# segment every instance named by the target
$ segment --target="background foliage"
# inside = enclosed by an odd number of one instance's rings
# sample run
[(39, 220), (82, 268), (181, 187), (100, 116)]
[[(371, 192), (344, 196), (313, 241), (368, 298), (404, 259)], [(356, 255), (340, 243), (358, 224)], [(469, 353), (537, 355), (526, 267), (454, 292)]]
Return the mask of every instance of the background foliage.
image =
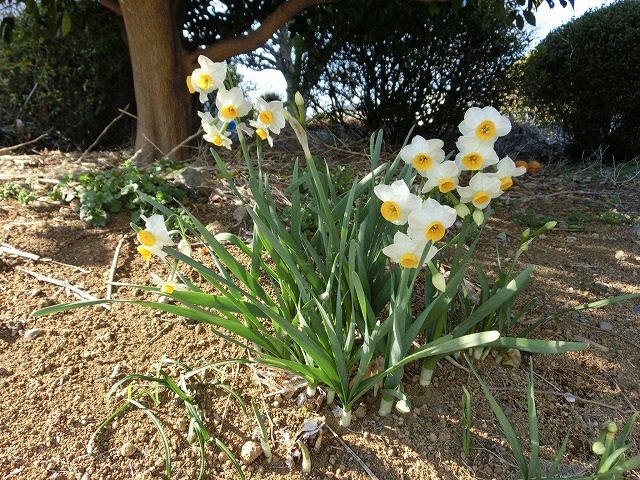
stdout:
[(572, 144), (569, 153), (579, 156), (584, 152), (589, 155), (600, 147), (607, 148), (607, 154), (630, 158), (640, 154), (640, 47), (640, 2), (636, 0), (624, 0), (598, 10), (588, 12), (581, 17), (555, 30), (544, 39), (527, 60), (524, 67), (521, 88), (528, 104), (545, 118), (559, 123), (570, 137)]
[[(365, 7), (354, 11), (341, 11), (341, 4), (336, 4), (332, 20), (335, 51), (322, 72), (320, 80), (312, 89), (311, 101), (316, 108), (323, 110), (332, 120), (345, 121), (356, 119), (365, 126), (366, 134), (380, 128), (384, 128), (386, 137), (400, 143), (414, 124), (418, 125), (416, 132), (441, 137), (458, 127), (456, 122), (470, 105), (498, 105), (513, 88), (512, 79), (507, 73), (523, 53), (527, 39), (524, 33), (499, 15), (494, 3), (478, 5), (473, 12), (467, 10), (457, 11), (452, 4), (435, 5), (418, 2), (396, 3), (380, 0), (368, 0)], [(344, 9), (355, 8), (346, 3)]]
[[(66, 150), (87, 148), (118, 114), (118, 109), (131, 105), (130, 111), (135, 112), (130, 61), (121, 18), (91, 0), (69, 2), (64, 13), (54, 4), (43, 3), (32, 13), (27, 6), (15, 19), (15, 28), (2, 30), (12, 41), (0, 43), (0, 119), (0, 144), (13, 145), (46, 132), (51, 135), (38, 145)], [(104, 146), (120, 145), (129, 141), (133, 131), (133, 119), (124, 117), (110, 129), (102, 140)], [(14, 126), (17, 119), (24, 122), (24, 132)]]

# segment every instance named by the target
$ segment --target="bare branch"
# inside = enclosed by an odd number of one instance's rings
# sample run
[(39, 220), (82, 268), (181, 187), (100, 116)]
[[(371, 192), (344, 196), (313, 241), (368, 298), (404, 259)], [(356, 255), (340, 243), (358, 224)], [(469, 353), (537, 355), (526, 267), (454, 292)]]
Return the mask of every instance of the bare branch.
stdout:
[(19, 148), (27, 145), (35, 143), (48, 135), (49, 134), (45, 133), (32, 140), (12, 146), (0, 149), (0, 155), (3, 155)]
[(226, 38), (216, 42), (210, 46), (203, 50), (197, 50), (189, 54), (186, 60), (188, 64), (187, 70), (195, 66), (198, 55), (204, 55), (215, 61), (223, 61), (234, 56), (250, 52), (265, 44), (280, 27), (293, 18), (299, 13), (309, 7), (322, 4), (332, 3), (335, 0), (287, 0), (273, 11), (261, 24), (259, 28), (245, 35)]
[(112, 11), (121, 16), (122, 16), (122, 10), (118, 0), (99, 0), (99, 3), (106, 8)]

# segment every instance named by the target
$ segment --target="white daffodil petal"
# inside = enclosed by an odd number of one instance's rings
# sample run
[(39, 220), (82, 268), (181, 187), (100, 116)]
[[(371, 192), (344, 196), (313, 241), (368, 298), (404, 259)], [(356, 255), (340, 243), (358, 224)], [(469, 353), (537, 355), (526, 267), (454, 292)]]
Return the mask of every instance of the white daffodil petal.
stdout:
[(383, 202), (381, 208), (381, 213), (385, 219), (397, 225), (402, 225), (406, 223), (409, 215), (414, 209), (419, 208), (422, 202), (419, 196), (412, 194), (406, 184), (403, 180), (397, 180), (390, 185), (376, 185), (374, 188), (375, 195)]

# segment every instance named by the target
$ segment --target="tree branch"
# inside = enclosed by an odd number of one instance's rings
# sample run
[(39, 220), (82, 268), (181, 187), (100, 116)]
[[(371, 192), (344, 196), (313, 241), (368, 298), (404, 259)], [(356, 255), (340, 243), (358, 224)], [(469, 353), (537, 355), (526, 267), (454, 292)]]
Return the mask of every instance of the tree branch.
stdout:
[(293, 18), (299, 13), (307, 8), (315, 5), (332, 3), (335, 0), (287, 0), (269, 14), (261, 24), (259, 28), (245, 35), (225, 38), (218, 41), (203, 50), (197, 50), (187, 55), (187, 70), (195, 66), (199, 55), (205, 55), (213, 61), (223, 61), (234, 56), (250, 52), (265, 44), (280, 27)]
[(118, 0), (99, 0), (99, 3), (106, 8), (114, 12), (120, 16), (122, 16), (122, 10)]

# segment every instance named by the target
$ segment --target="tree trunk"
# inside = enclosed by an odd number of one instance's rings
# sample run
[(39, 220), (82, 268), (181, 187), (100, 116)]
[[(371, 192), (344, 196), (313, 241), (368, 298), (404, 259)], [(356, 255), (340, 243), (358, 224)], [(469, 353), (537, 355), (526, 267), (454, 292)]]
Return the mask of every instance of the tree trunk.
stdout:
[[(132, 66), (137, 112), (137, 127), (135, 149), (142, 150), (140, 157), (142, 161), (150, 161), (155, 157), (164, 156), (185, 140), (192, 132), (190, 128), (193, 121), (193, 109), (194, 101), (188, 91), (185, 81), (187, 74), (180, 38), (181, 33), (177, 29), (171, 0), (120, 0), (120, 6), (125, 24)], [(175, 159), (185, 159), (185, 148), (176, 150), (171, 156)]]

